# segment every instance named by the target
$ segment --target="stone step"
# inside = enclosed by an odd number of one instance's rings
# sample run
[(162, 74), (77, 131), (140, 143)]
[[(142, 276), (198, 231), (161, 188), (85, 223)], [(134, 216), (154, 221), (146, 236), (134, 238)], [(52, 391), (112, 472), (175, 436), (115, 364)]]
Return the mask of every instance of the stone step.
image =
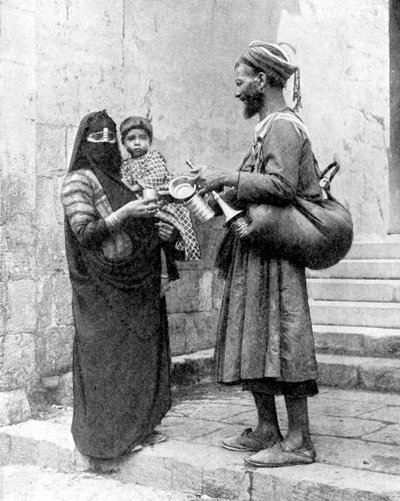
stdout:
[(68, 500), (91, 501), (134, 501), (194, 501), (195, 499), (192, 495), (155, 489), (151, 487), (132, 484), (125, 484), (119, 481), (90, 473), (62, 473), (34, 466), (10, 465), (0, 467), (0, 475), (2, 479), (0, 495), (2, 500), (15, 501), (27, 500), (32, 501), (64, 501)]
[(341, 325), (367, 327), (392, 328), (400, 328), (400, 303), (391, 303), (340, 301), (318, 301), (311, 299), (309, 300), (312, 322), (317, 325)]
[(309, 278), (307, 282), (308, 286), (309, 297), (318, 300), (343, 301), (385, 302), (400, 302), (400, 280), (362, 279), (347, 279), (325, 278)]
[(400, 259), (400, 238), (397, 236), (389, 236), (382, 240), (373, 242), (369, 241), (363, 241), (354, 242), (349, 252), (346, 257), (346, 259)]
[[(56, 421), (31, 421), (0, 429), (0, 459), (3, 464), (35, 465), (44, 468), (50, 467), (73, 476), (89, 471), (107, 475), (107, 480), (130, 484), (138, 484), (167, 492), (183, 493), (196, 499), (210, 499), (244, 501), (294, 501), (305, 500), (326, 501), (398, 501), (400, 497), (400, 448), (395, 428), (398, 418), (390, 409), (387, 395), (362, 393), (322, 388), (319, 396), (310, 400), (310, 415), (312, 432), (317, 452), (317, 462), (311, 465), (286, 468), (245, 468), (242, 460), (249, 454), (227, 451), (217, 446), (222, 437), (238, 434), (245, 426), (254, 425), (256, 414), (251, 396), (237, 388), (214, 388), (209, 384), (202, 395), (192, 390), (175, 405), (160, 427), (161, 431), (169, 435), (169, 440), (114, 461), (90, 461), (76, 452), (69, 430), (69, 424), (60, 418)], [(279, 420), (282, 424), (282, 430), (286, 429), (283, 398), (277, 398)], [(400, 396), (394, 395), (390, 398), (390, 406), (400, 406)]]
[(400, 359), (386, 358), (363, 357), (323, 354), (317, 354), (318, 368), (318, 380), (320, 384), (348, 389), (353, 388), (367, 389), (373, 391), (400, 393)]
[(325, 270), (307, 270), (307, 277), (312, 278), (338, 278), (361, 279), (400, 279), (400, 259), (344, 259), (336, 265)]
[(353, 356), (381, 357), (385, 358), (396, 357), (400, 357), (400, 329), (388, 329), (367, 327), (334, 325), (313, 325), (314, 336), (316, 349), (319, 353), (341, 354)]

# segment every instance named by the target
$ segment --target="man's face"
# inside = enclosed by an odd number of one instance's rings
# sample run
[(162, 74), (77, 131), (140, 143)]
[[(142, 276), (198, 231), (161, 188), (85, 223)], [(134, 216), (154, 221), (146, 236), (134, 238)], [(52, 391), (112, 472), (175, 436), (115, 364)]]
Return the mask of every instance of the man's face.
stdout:
[(140, 128), (132, 128), (127, 134), (124, 139), (123, 143), (132, 158), (138, 158), (142, 156), (147, 153), (150, 147), (150, 138), (147, 132)]
[(244, 106), (244, 117), (248, 119), (261, 112), (264, 102), (264, 95), (258, 88), (256, 81), (256, 75), (250, 67), (242, 63), (237, 66), (235, 70), (235, 80), (237, 88), (235, 96), (243, 102)]

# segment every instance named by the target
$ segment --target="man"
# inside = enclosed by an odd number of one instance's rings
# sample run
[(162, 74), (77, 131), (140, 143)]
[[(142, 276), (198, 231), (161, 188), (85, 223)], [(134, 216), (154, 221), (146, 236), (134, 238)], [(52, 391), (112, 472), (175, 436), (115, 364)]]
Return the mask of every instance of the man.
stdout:
[[(304, 268), (278, 256), (271, 258), (250, 246), (228, 231), (220, 250), (218, 261), (225, 274), (226, 281), (217, 334), (216, 359), (217, 380), (221, 383), (241, 383), (244, 389), (252, 392), (258, 412), (258, 424), (254, 431), (250, 427), (240, 435), (223, 440), (221, 446), (234, 451), (252, 451), (257, 453), (245, 459), (246, 463), (255, 466), (282, 466), (313, 463), (316, 455), (310, 436), (308, 416), (307, 397), (317, 394), (317, 368), (309, 309)], [(203, 168), (198, 175), (198, 183), (203, 193), (227, 187), (233, 188), (225, 194), (226, 199), (237, 207), (245, 209), (251, 204), (267, 203), (280, 205), (289, 204), (297, 195), (317, 202), (323, 198), (314, 164), (310, 141), (294, 112), (288, 108), (283, 95), (283, 89), (288, 79), (294, 74), (294, 98), (298, 107), (300, 99), (300, 91), (298, 70), (280, 45), (266, 42), (251, 42), (235, 66), (237, 91), (235, 96), (244, 103), (244, 117), (248, 118), (258, 115), (260, 122), (256, 127), (255, 142), (237, 173), (224, 168)], [(284, 395), (288, 416), (288, 432), (284, 439), (279, 429), (274, 396), (279, 394)]]

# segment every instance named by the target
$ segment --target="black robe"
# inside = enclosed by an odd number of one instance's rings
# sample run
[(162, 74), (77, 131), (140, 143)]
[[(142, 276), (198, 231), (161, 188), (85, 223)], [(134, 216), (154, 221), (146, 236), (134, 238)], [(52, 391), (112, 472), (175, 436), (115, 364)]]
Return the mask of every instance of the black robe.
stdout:
[[(133, 246), (132, 254), (121, 262), (112, 262), (106, 259), (101, 251), (101, 241), (109, 235), (104, 220), (100, 219), (85, 244), (80, 243), (74, 234), (66, 217), (65, 226), (66, 250), (72, 289), (72, 306), (76, 332), (73, 353), (73, 382), (74, 402), (72, 432), (78, 450), (83, 454), (99, 458), (112, 458), (120, 456), (142, 441), (162, 419), (171, 406), (170, 383), (170, 357), (165, 299), (160, 299), (161, 267), (161, 242), (152, 221), (141, 219), (132, 220), (122, 228), (130, 236)], [(115, 177), (92, 165), (93, 170), (102, 186), (113, 209), (118, 209), (135, 196)]]

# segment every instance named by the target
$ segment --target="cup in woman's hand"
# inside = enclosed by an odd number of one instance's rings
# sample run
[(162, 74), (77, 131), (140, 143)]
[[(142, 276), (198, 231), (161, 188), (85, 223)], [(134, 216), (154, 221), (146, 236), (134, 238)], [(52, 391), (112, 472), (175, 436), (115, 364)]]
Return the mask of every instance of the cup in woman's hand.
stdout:
[(158, 193), (156, 189), (152, 188), (144, 188), (143, 191), (143, 199), (146, 200), (152, 200), (157, 201), (158, 199)]

